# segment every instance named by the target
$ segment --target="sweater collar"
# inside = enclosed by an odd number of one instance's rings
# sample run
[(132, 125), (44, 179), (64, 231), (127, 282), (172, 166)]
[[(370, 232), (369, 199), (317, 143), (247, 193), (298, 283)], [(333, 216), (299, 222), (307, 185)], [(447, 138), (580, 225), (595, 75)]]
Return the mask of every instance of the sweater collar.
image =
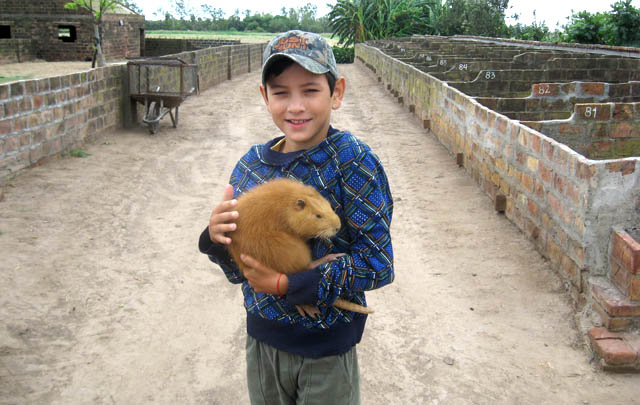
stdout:
[(313, 151), (324, 147), (330, 137), (335, 134), (341, 132), (330, 125), (328, 132), (327, 138), (325, 139), (319, 144), (309, 149), (292, 152), (284, 153), (270, 149), (285, 137), (283, 135), (273, 139), (262, 145), (262, 159), (264, 163), (279, 166), (285, 166), (289, 164), (299, 156), (304, 154), (309, 151)]

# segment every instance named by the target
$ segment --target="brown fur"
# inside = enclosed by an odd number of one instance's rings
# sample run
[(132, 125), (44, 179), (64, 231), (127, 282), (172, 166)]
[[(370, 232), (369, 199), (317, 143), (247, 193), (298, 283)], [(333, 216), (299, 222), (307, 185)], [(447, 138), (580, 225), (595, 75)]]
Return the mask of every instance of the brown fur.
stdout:
[[(242, 272), (247, 267), (240, 259), (240, 253), (252, 256), (261, 263), (281, 273), (289, 274), (308, 270), (312, 262), (311, 251), (306, 241), (312, 238), (321, 237), (328, 238), (336, 234), (341, 226), (339, 217), (334, 213), (329, 202), (314, 188), (290, 179), (275, 179), (254, 188), (238, 197), (236, 230), (227, 234), (233, 242), (227, 248)], [(371, 313), (371, 309), (338, 298), (335, 304), (337, 307), (357, 312)]]

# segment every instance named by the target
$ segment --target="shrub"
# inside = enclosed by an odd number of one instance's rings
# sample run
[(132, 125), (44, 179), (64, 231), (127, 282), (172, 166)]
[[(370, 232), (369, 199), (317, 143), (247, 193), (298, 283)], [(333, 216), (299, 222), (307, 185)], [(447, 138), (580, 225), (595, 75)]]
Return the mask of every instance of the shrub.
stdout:
[(345, 47), (333, 46), (332, 49), (337, 63), (353, 63), (354, 61), (355, 50), (354, 47)]

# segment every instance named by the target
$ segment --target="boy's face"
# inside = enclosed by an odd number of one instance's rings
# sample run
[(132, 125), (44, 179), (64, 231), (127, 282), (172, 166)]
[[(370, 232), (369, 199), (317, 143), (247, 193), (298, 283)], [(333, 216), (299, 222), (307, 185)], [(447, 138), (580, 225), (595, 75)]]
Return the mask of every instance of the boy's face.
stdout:
[(260, 90), (269, 111), (275, 124), (285, 134), (285, 144), (282, 152), (291, 152), (310, 148), (320, 143), (326, 138), (329, 128), (331, 111), (340, 107), (346, 85), (344, 78), (338, 79), (332, 96), (327, 79), (324, 74), (315, 74), (308, 71), (295, 62), (277, 76), (270, 79), (266, 87), (260, 86)]

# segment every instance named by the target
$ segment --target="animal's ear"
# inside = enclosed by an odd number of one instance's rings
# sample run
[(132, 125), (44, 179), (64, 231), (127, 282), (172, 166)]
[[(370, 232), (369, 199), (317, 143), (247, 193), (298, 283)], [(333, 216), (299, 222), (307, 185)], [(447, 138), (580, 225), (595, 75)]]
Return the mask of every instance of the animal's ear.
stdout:
[(298, 199), (296, 203), (297, 208), (300, 210), (304, 209), (306, 205), (306, 204), (305, 200), (302, 199)]

